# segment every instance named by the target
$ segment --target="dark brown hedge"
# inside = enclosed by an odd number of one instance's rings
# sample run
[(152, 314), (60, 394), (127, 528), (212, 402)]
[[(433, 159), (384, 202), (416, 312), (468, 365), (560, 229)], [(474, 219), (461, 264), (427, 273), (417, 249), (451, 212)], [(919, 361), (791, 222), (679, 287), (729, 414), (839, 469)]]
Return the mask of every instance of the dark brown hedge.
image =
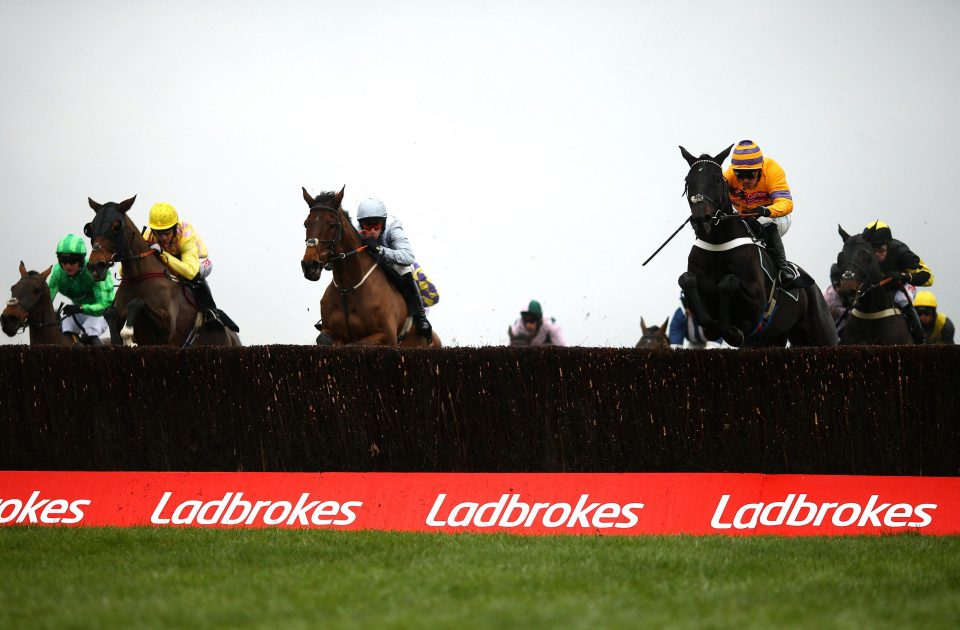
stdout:
[(960, 475), (960, 350), (953, 347), (870, 347), (760, 351), (649, 351), (599, 348), (458, 348), (438, 350), (350, 349), (280, 346), (221, 349), (36, 348), (9, 346), (0, 349), (0, 469), (88, 470), (303, 471), (725, 471), (787, 473)]

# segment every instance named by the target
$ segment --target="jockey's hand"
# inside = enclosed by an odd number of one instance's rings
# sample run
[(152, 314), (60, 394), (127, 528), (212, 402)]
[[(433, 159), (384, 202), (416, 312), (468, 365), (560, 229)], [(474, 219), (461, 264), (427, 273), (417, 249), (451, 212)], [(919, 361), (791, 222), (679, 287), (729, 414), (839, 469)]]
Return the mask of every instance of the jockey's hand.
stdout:
[(363, 244), (367, 246), (368, 251), (374, 254), (379, 254), (380, 247), (376, 239), (369, 237), (363, 237), (362, 240)]
[(907, 284), (911, 283), (912, 275), (908, 272), (899, 271), (895, 272), (891, 272), (889, 275), (890, 278), (899, 283), (903, 284)]
[(765, 206), (760, 206), (752, 210), (760, 217), (771, 217), (771, 212), (769, 208)]
[(63, 307), (61, 312), (64, 317), (67, 317), (78, 314), (82, 314), (82, 307), (74, 304), (68, 304)]
[(154, 251), (158, 255), (163, 253), (162, 251), (162, 247), (157, 243), (152, 243), (149, 248)]

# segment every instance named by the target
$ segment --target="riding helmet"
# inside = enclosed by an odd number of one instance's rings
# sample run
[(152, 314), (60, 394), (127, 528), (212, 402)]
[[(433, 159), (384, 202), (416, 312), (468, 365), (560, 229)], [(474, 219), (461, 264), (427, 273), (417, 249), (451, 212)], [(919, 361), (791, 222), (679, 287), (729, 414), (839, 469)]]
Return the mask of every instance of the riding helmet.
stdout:
[(178, 213), (174, 207), (167, 203), (161, 202), (155, 204), (149, 212), (148, 225), (151, 230), (156, 231), (166, 230), (176, 225), (179, 221)]
[(73, 234), (68, 234), (61, 239), (58, 244), (56, 250), (56, 254), (77, 254), (86, 256), (86, 248), (83, 238)]
[(937, 307), (937, 301), (933, 292), (929, 291), (919, 291), (914, 299), (913, 304), (916, 307), (926, 307), (936, 309)]
[(359, 204), (357, 212), (357, 220), (362, 221), (368, 219), (380, 218), (385, 220), (387, 216), (386, 206), (381, 200), (373, 198), (368, 198)]
[(736, 145), (731, 162), (733, 170), (754, 170), (761, 169), (763, 164), (763, 155), (756, 143), (751, 140), (742, 140)]
[(863, 238), (873, 246), (877, 248), (887, 244), (892, 238), (892, 232), (888, 224), (878, 220), (867, 225), (862, 234)]

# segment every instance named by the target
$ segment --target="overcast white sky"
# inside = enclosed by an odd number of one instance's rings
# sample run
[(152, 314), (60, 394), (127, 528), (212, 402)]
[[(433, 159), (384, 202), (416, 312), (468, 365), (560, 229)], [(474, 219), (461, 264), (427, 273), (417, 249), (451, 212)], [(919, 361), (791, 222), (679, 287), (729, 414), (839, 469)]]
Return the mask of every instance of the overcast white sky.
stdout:
[(20, 259), (38, 271), (53, 263), (56, 242), (91, 219), (87, 196), (104, 203), (138, 196), (130, 216), (142, 226), (153, 202), (168, 201), (202, 234), (215, 265), (210, 281), (216, 301), (239, 323), (244, 344), (311, 343), (328, 272), (315, 284), (300, 275), (306, 210), (300, 186), (314, 194), (346, 186), (345, 207), (352, 212), (364, 197), (378, 196), (405, 224), (418, 260), (437, 285), (442, 298), (430, 315), (435, 328), (448, 345), (505, 344), (507, 327), (533, 297), (564, 326), (571, 344), (632, 346), (640, 336), (639, 319), (659, 324), (675, 310), (693, 232), (687, 227), (646, 268), (640, 265), (688, 215), (682, 191), (687, 166), (676, 146), (710, 154), (750, 137), (785, 168), (795, 202), (792, 228), (785, 238), (786, 253), (824, 284), (840, 245), (837, 222), (851, 232), (880, 217), (932, 267), (941, 310), (960, 318), (960, 248), (956, 247), (959, 114), (960, 3), (950, 1), (880, 2), (557, 2), (494, 1), (478, 2), (58, 2), (1, 0), (0, 5), (0, 206), (7, 237), (0, 253), (0, 274), (14, 284)]

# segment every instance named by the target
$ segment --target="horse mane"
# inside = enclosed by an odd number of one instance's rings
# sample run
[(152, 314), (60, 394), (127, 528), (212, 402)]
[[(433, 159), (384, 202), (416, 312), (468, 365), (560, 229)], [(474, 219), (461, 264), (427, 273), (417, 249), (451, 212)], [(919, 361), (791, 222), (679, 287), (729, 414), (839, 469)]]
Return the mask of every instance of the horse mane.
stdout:
[(40, 273), (34, 270), (32, 270), (27, 272), (27, 277), (38, 276), (40, 275)]

